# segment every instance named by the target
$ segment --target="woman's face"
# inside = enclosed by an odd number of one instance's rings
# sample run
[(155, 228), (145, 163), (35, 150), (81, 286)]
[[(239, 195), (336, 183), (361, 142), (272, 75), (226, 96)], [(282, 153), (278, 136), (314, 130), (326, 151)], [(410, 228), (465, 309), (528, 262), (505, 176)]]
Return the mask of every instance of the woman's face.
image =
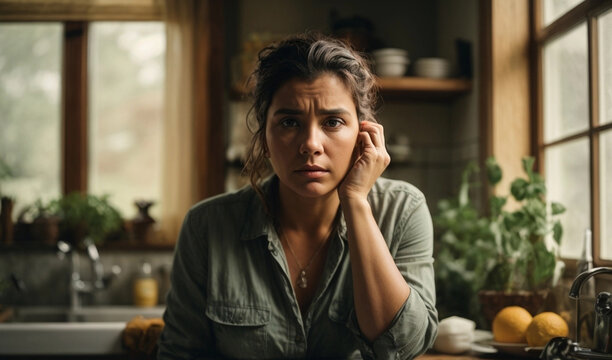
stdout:
[(349, 90), (338, 76), (330, 74), (324, 74), (311, 81), (306, 81), (296, 78), (288, 81), (279, 88), (274, 95), (267, 113), (266, 132), (266, 144), (271, 165), (279, 178), (281, 187), (300, 196), (313, 198), (326, 195), (335, 190), (353, 163), (353, 153), (356, 143), (359, 127), (356, 108)]

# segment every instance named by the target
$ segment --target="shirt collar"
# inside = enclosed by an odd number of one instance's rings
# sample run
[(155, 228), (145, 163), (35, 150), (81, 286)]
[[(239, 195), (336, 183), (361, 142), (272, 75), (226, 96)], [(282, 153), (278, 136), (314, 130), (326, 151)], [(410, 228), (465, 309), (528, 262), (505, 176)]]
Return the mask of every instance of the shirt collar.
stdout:
[[(262, 200), (255, 191), (251, 189), (252, 196), (249, 202), (248, 209), (245, 215), (245, 221), (241, 233), (240, 239), (244, 241), (253, 240), (264, 236), (267, 237), (270, 232), (275, 231), (273, 219), (266, 209), (266, 207)], [(278, 178), (275, 174), (262, 181), (261, 188), (267, 203), (271, 206), (273, 206), (278, 189)], [(338, 223), (338, 229), (337, 233), (342, 240), (347, 241), (347, 235), (346, 222), (341, 208), (340, 210), (340, 217)]]

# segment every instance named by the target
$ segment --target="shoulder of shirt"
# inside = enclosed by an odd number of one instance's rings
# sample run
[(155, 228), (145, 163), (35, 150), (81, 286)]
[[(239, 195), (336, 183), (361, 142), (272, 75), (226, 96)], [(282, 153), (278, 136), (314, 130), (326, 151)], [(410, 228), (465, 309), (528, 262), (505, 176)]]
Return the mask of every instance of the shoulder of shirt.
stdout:
[(405, 181), (400, 180), (396, 180), (379, 177), (372, 188), (370, 192), (370, 196), (382, 196), (386, 195), (397, 196), (405, 196), (409, 197), (412, 201), (417, 202), (425, 201), (425, 197), (421, 190), (420, 190), (415, 186)]

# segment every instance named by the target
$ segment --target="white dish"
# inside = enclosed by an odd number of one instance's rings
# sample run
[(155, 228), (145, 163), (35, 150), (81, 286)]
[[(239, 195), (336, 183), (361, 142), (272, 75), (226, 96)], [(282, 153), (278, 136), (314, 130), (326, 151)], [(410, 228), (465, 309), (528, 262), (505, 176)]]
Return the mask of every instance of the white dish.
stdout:
[(544, 347), (530, 347), (525, 343), (503, 343), (492, 341), (488, 343), (499, 351), (505, 353), (525, 357), (534, 358), (538, 358), (542, 351), (543, 351)]
[(389, 55), (391, 56), (387, 56), (379, 58), (375, 58), (374, 62), (377, 64), (398, 63), (406, 64), (406, 65), (410, 62), (408, 58), (403, 56)]
[(407, 68), (407, 63), (399, 63), (391, 62), (389, 63), (375, 63), (375, 71), (379, 76), (386, 77), (399, 77), (403, 76), (406, 72)]
[(372, 55), (376, 58), (390, 56), (399, 56), (408, 57), (408, 53), (406, 50), (395, 48), (381, 48), (383, 49), (379, 49), (372, 52)]
[(414, 71), (416, 76), (432, 78), (445, 78), (449, 76), (450, 72), (450, 65), (448, 60), (441, 58), (421, 58), (415, 62)]

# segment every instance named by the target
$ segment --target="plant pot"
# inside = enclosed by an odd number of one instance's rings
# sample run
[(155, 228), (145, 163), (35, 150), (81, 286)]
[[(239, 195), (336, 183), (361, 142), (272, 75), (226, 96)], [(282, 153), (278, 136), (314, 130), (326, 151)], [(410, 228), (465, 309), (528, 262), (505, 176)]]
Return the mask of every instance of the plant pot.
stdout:
[(59, 235), (59, 217), (53, 216), (45, 216), (37, 218), (33, 221), (31, 231), (32, 229), (32, 235), (34, 240), (48, 245), (53, 245), (57, 244), (58, 239)]
[(14, 205), (14, 200), (8, 197), (2, 197), (0, 204), (0, 242), (7, 244), (13, 243), (14, 230), (13, 225), (12, 217), (12, 213)]
[(136, 217), (132, 220), (132, 229), (133, 237), (137, 243), (150, 243), (154, 242), (154, 226), (156, 222), (150, 215), (149, 212), (150, 207), (155, 203), (151, 201), (143, 201), (136, 201), (135, 204), (138, 209), (138, 213)]
[(532, 315), (536, 315), (542, 310), (548, 295), (548, 290), (532, 291), (525, 291), (507, 292), (491, 290), (482, 290), (477, 293), (481, 306), (481, 310), (489, 326), (491, 325), (496, 314), (505, 307), (510, 306), (519, 306), (525, 308)]

